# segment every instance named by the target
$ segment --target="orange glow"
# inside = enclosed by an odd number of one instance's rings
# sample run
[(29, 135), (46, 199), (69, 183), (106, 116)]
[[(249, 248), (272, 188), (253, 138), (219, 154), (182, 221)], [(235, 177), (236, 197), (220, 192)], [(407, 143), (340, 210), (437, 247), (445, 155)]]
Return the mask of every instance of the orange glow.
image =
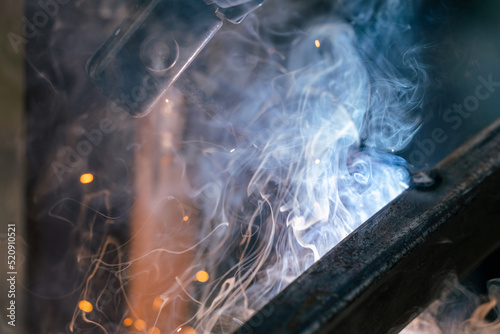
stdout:
[(182, 327), (178, 329), (177, 328), (177, 332), (181, 333), (182, 334), (197, 334), (197, 333), (194, 328), (193, 328), (189, 326), (185, 326), (187, 327)]
[(123, 321), (124, 326), (128, 327), (132, 325), (133, 321), (132, 318), (128, 317), (129, 318), (125, 318)]
[(81, 300), (78, 304), (79, 309), (83, 311), (84, 312), (88, 313), (92, 311), (93, 309), (93, 307), (91, 303), (85, 300)]
[(166, 99), (165, 102), (168, 103), (169, 103), (169, 99)]
[(145, 329), (146, 328), (146, 324), (144, 320), (143, 320), (140, 319), (135, 321), (134, 326), (137, 330), (141, 331)]
[(315, 42), (314, 42), (316, 47), (319, 48), (320, 46), (320, 41), (319, 40), (315, 40)]
[(186, 221), (184, 222), (188, 221), (189, 217), (189, 215), (188, 217), (187, 215), (183, 217), (183, 221)]
[(88, 173), (84, 173), (86, 174), (82, 174), (80, 178), (80, 182), (84, 184), (87, 184), (92, 182), (94, 178), (92, 174)]
[(153, 310), (158, 311), (160, 310), (162, 305), (163, 305), (163, 301), (160, 297), (156, 297), (153, 302)]
[(196, 273), (196, 279), (200, 282), (204, 282), (208, 281), (209, 277), (209, 274), (205, 271), (201, 270)]
[(157, 328), (155, 327), (153, 327), (148, 330), (148, 334), (161, 334), (160, 330)]

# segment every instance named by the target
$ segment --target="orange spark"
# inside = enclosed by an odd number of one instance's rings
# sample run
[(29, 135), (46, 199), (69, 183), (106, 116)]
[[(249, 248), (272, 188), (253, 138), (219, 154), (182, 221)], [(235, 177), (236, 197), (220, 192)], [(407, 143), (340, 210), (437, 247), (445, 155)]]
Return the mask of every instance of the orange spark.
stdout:
[(85, 300), (81, 300), (78, 304), (79, 309), (83, 311), (84, 312), (88, 313), (92, 311), (93, 309), (93, 307), (91, 303)]
[(144, 320), (143, 320), (140, 319), (135, 321), (134, 326), (137, 330), (141, 331), (145, 329), (146, 328), (146, 324)]
[(88, 173), (84, 173), (86, 174), (82, 174), (80, 178), (80, 182), (83, 184), (87, 184), (92, 182), (94, 178), (92, 174)]
[(314, 42), (316, 47), (319, 48), (320, 46), (320, 41), (319, 40), (315, 40), (315, 42)]
[(204, 282), (208, 281), (209, 277), (209, 274), (205, 271), (201, 270), (196, 273), (196, 279), (200, 282)]
[(181, 332), (178, 330), (182, 330), (181, 334), (197, 334), (197, 333), (194, 328), (190, 327), (191, 326), (187, 326), (183, 328), (180, 328), (176, 331)]
[(124, 319), (123, 322), (124, 326), (128, 327), (132, 325), (133, 321), (132, 318), (128, 317)]
[(187, 215), (183, 217), (183, 221), (185, 221), (185, 222), (189, 220), (189, 215), (188, 217)]
[(163, 301), (160, 297), (156, 297), (153, 302), (153, 310), (158, 311), (160, 310), (162, 305), (163, 305)]
[(148, 330), (148, 334), (161, 334), (160, 330), (157, 328), (155, 327), (153, 327)]

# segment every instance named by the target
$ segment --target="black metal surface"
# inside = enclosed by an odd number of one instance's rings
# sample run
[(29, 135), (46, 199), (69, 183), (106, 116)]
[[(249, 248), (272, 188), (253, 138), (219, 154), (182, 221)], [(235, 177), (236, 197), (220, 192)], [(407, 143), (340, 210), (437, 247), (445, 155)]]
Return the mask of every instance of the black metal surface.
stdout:
[[(163, 98), (166, 91), (178, 78), (219, 29), (222, 25), (222, 18), (216, 13), (221, 13), (230, 22), (239, 23), (251, 12), (260, 7), (265, 0), (252, 0), (239, 5), (222, 8), (207, 4), (200, 0), (168, 1), (153, 0), (140, 3), (134, 15), (123, 22), (106, 42), (87, 63), (87, 71), (93, 86), (133, 116), (143, 116), (150, 112), (155, 104)], [(200, 91), (186, 88), (186, 81), (180, 85), (183, 91), (196, 102), (200, 99)]]
[(440, 184), (427, 190), (415, 188), (406, 191), (374, 216), (329, 252), (240, 328), (236, 333), (379, 333), (396, 332), (401, 329), (424, 307), (440, 295), (443, 276), (454, 270), (460, 278), (467, 274), (483, 259), (500, 245), (500, 152), (500, 119), (491, 126), (438, 164), (432, 171), (440, 176)]
[(216, 8), (206, 5), (202, 0), (192, 0), (179, 2), (152, 0), (143, 3), (133, 17), (124, 21), (110, 38), (89, 61), (87, 65), (87, 71), (93, 85), (127, 112), (134, 116), (141, 116), (149, 113), (168, 88), (191, 62), (222, 25), (222, 21), (215, 14)]

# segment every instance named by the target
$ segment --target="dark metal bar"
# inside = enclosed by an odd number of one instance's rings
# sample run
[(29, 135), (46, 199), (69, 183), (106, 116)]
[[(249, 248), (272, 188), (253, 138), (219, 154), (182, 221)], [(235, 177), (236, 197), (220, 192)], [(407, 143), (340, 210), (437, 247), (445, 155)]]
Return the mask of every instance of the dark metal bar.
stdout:
[(399, 331), (424, 307), (438, 297), (442, 289), (443, 279), (450, 271), (456, 272), (459, 278), (464, 276), (500, 245), (500, 119), (437, 165), (431, 173), (439, 176), (439, 184), (428, 189), (415, 187), (406, 191), (360, 227), (323, 257), (239, 329), (236, 333), (386, 333)]

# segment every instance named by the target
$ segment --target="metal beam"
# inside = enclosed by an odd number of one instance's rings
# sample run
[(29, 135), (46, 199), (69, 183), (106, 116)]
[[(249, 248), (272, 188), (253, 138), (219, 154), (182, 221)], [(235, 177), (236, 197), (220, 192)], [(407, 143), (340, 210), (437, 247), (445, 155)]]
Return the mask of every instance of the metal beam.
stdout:
[(500, 119), (434, 167), (430, 174), (437, 176), (438, 182), (432, 187), (411, 187), (352, 233), (298, 278), (239, 329), (236, 333), (379, 333), (398, 332), (423, 308), (440, 295), (444, 277), (451, 271), (456, 272), (459, 278), (467, 274), (489, 254), (500, 246)]

